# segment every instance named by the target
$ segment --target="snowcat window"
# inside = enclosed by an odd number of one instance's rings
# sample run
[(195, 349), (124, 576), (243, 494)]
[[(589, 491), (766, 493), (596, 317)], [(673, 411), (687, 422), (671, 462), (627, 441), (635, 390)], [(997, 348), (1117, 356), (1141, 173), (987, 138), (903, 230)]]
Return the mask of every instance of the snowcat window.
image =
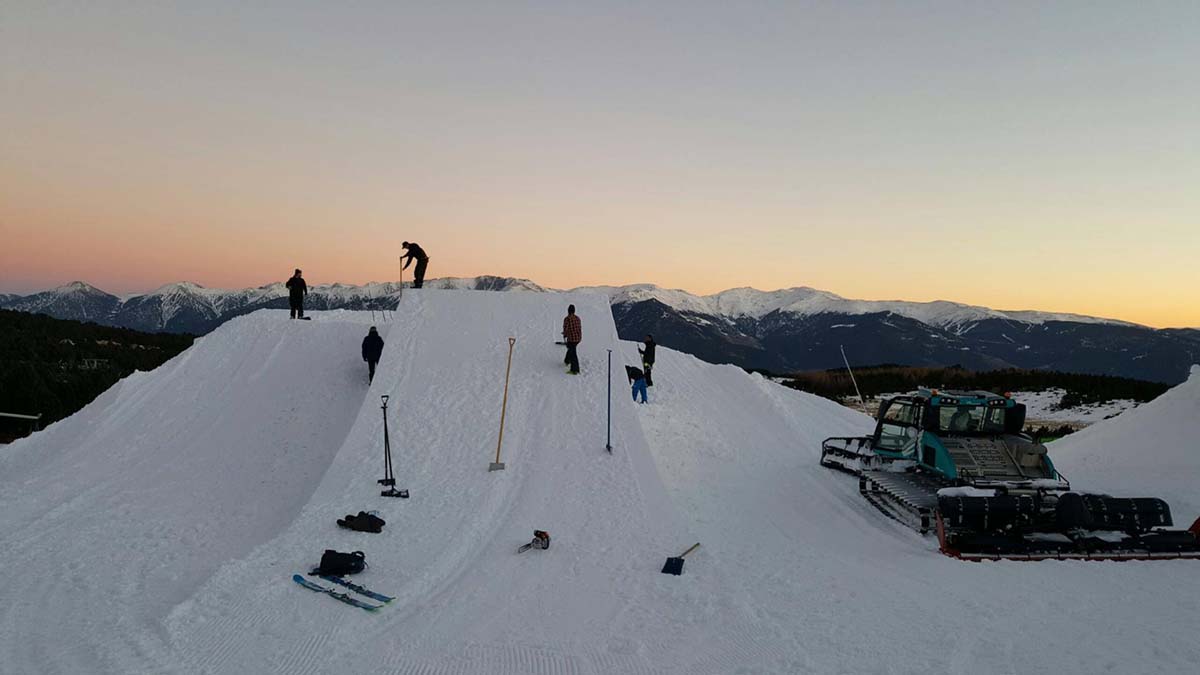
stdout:
[(916, 423), (917, 406), (908, 402), (901, 402), (897, 401), (890, 404), (884, 414), (883, 420), (911, 425)]
[(914, 446), (918, 431), (916, 427), (918, 407), (910, 402), (894, 401), (886, 409), (881, 420), (878, 447), (880, 449), (896, 452), (904, 451)]
[(945, 432), (971, 434), (999, 434), (1004, 432), (1005, 409), (1001, 407), (960, 405), (956, 406), (939, 406), (939, 429)]

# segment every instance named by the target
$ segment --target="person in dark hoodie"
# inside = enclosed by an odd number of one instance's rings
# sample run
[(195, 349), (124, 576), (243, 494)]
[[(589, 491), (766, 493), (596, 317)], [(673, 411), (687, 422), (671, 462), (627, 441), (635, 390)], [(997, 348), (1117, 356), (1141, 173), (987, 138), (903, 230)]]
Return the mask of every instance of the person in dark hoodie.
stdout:
[(289, 292), (289, 303), (291, 312), (290, 319), (304, 319), (304, 300), (308, 292), (307, 286), (300, 269), (296, 269), (292, 278), (289, 278), (285, 285)]
[(642, 357), (643, 367), (647, 387), (653, 386), (652, 375), (652, 369), (655, 361), (656, 353), (656, 344), (651, 334), (647, 334), (644, 340), (644, 349), (638, 350)]
[(637, 401), (640, 393), (641, 400), (640, 403), (643, 404), (647, 403), (647, 383), (643, 371), (635, 367), (630, 366), (626, 366), (627, 376), (632, 386), (632, 395), (635, 402)]
[(372, 326), (369, 331), (368, 335), (362, 341), (362, 359), (367, 362), (369, 367), (369, 382), (372, 382), (377, 364), (381, 357), (382, 351), (384, 347), (384, 341), (378, 333), (376, 327)]
[(429, 257), (418, 244), (406, 241), (402, 243), (402, 248), (407, 251), (406, 255), (401, 258), (406, 261), (403, 267), (405, 270), (415, 259), (417, 264), (414, 269), (414, 278), (412, 287), (417, 289), (422, 288)]

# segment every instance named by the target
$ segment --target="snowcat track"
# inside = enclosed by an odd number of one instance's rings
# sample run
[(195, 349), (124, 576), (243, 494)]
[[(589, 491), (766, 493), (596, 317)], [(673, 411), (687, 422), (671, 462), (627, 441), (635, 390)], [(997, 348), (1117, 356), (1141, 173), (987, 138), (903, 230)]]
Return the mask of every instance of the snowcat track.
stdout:
[(896, 473), (884, 471), (865, 471), (860, 474), (859, 489), (864, 498), (885, 515), (924, 535), (934, 529), (937, 507), (937, 491), (948, 484), (945, 480), (914, 472)]

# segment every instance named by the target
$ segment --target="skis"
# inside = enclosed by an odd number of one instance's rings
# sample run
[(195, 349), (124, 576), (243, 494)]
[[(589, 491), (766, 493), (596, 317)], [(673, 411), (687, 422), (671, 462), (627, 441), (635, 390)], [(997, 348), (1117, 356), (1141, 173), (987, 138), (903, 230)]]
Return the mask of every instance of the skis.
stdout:
[(345, 580), (339, 577), (327, 575), (319, 575), (321, 579), (337, 584), (372, 599), (386, 604), (394, 600), (394, 598), (370, 590), (364, 587)]
[(375, 605), (361, 601), (345, 593), (340, 593), (334, 589), (325, 587), (311, 582), (299, 574), (293, 574), (293, 581), (305, 588), (317, 592), (329, 595), (347, 604), (369, 611), (375, 611), (381, 608), (383, 605)]

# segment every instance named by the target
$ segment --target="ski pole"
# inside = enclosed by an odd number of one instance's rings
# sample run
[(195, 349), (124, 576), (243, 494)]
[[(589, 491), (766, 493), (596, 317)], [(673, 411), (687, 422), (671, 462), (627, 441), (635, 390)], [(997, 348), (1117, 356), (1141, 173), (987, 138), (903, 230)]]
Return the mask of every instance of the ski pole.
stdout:
[(502, 410), (495, 462), (491, 463), (488, 471), (503, 470), (506, 464), (500, 462), (501, 450), (506, 413), (507, 395), (511, 365), (512, 352), (516, 341), (515, 337), (508, 338), (509, 348), (505, 379), (504, 391), (502, 403)]

